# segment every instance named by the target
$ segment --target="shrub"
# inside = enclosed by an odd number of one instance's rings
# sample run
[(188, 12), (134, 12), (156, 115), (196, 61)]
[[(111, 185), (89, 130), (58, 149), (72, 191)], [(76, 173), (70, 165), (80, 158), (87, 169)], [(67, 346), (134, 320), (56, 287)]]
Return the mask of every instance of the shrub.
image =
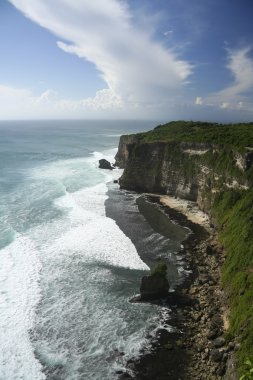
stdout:
[(159, 262), (153, 269), (151, 273), (151, 276), (155, 276), (159, 275), (162, 276), (166, 276), (167, 272), (167, 265), (163, 262)]
[(246, 370), (245, 374), (239, 378), (241, 379), (239, 380), (253, 380), (253, 363), (249, 358), (245, 361), (245, 365), (247, 369)]

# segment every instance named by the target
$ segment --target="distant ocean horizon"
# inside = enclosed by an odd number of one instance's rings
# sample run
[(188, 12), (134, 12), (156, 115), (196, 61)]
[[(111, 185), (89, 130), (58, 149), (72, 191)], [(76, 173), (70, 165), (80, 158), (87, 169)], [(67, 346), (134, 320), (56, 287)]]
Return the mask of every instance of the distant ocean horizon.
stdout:
[[(149, 268), (139, 255), (131, 239), (119, 227), (115, 220), (107, 215), (105, 204), (110, 193), (117, 192), (117, 202), (122, 204), (124, 195), (119, 192), (117, 184), (113, 184), (113, 179), (120, 177), (121, 170), (106, 171), (98, 168), (99, 158), (105, 158), (112, 162), (116, 153), (120, 135), (148, 130), (155, 125), (151, 122), (103, 121), (0, 121), (0, 200), (0, 292), (1, 296), (0, 339), (0, 379), (13, 379), (35, 380), (50, 379), (86, 379), (109, 380), (116, 379), (116, 371), (122, 370), (127, 359), (138, 354), (146, 339), (147, 332), (151, 331), (157, 319), (157, 306), (130, 304), (127, 299), (137, 292), (140, 278)], [(141, 231), (147, 235), (145, 245), (160, 238), (147, 224)], [(134, 201), (134, 194), (128, 202), (135, 218), (139, 218), (139, 213)], [(115, 205), (112, 198), (111, 209)]]

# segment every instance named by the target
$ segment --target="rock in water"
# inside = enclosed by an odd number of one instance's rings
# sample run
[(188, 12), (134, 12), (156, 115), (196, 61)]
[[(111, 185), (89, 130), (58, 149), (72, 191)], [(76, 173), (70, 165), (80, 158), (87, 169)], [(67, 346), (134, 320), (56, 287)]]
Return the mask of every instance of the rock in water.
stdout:
[(166, 296), (168, 292), (169, 288), (169, 284), (167, 278), (167, 266), (166, 264), (161, 262), (157, 265), (149, 276), (145, 276), (142, 278), (140, 290), (141, 298), (141, 300), (145, 300), (145, 301), (154, 299)]
[(115, 168), (113, 167), (112, 167), (111, 163), (105, 159), (100, 159), (99, 162), (99, 168), (104, 169), (112, 170)]

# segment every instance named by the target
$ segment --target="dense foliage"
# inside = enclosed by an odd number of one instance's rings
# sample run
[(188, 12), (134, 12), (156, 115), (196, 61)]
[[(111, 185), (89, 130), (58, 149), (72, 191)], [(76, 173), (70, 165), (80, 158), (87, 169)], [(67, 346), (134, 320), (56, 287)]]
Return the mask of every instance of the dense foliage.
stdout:
[(245, 362), (246, 371), (240, 378), (240, 380), (253, 380), (253, 362), (248, 358)]
[(174, 121), (163, 125), (160, 125), (151, 131), (138, 135), (143, 142), (164, 141), (172, 141), (199, 142), (204, 142), (224, 145), (230, 145), (244, 150), (247, 147), (253, 147), (253, 123), (227, 124), (209, 123), (205, 122), (181, 121)]
[(238, 352), (239, 368), (244, 369), (245, 358), (249, 357), (253, 357), (253, 189), (245, 191), (241, 190), (228, 190), (217, 194), (213, 207), (213, 213), (218, 223), (219, 233), (219, 237), (225, 248), (227, 256), (223, 269), (223, 281), (230, 297), (230, 301), (231, 311), (229, 335), (233, 337), (240, 337), (240, 348)]

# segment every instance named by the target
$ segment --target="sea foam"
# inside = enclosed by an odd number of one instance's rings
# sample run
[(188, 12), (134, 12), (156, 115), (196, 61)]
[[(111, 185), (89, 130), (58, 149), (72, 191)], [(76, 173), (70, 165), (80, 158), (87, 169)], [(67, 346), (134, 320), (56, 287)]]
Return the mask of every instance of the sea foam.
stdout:
[(126, 237), (113, 220), (105, 216), (104, 202), (107, 197), (106, 194), (107, 188), (105, 184), (101, 184), (96, 186), (66, 195), (56, 201), (57, 207), (69, 208), (69, 214), (68, 214), (70, 229), (62, 234), (53, 244), (50, 249), (55, 252), (65, 253), (80, 252), (87, 261), (95, 261), (106, 264), (133, 269), (146, 270), (148, 269), (147, 265), (141, 260), (135, 248), (130, 239)]
[(33, 379), (40, 380), (45, 379), (44, 375), (41, 371), (42, 366), (34, 356), (33, 348), (29, 338), (29, 330), (33, 328), (34, 324), (34, 308), (40, 298), (40, 292), (38, 284), (39, 272), (41, 267), (36, 247), (30, 239), (21, 235), (17, 235), (15, 241), (1, 250), (1, 265), (0, 269), (1, 297), (0, 312), (1, 316), (0, 333), (1, 348), (0, 351), (0, 379), (10, 379), (14, 380), (27, 379)]
[[(41, 168), (34, 173), (34, 177), (47, 179), (54, 178), (58, 182), (60, 181), (63, 187), (66, 186), (65, 194), (54, 201), (55, 207), (63, 211), (63, 218), (31, 231), (41, 239), (43, 239), (46, 249), (54, 255), (71, 254), (71, 252), (82, 252), (83, 258), (89, 261), (94, 261), (116, 266), (142, 270), (148, 270), (147, 266), (140, 258), (134, 246), (129, 238), (120, 230), (115, 221), (105, 216), (105, 202), (107, 198), (107, 188), (106, 183), (114, 179), (119, 177), (122, 172), (119, 168), (112, 171), (98, 169), (98, 160), (103, 157), (111, 161), (117, 149), (111, 149), (105, 152), (93, 152), (91, 156), (87, 158), (81, 158), (66, 160), (62, 160)], [(67, 190), (66, 181), (70, 181), (71, 176), (75, 182), (79, 176), (78, 167), (88, 166), (90, 172), (95, 172), (95, 175), (99, 175), (100, 182), (97, 185), (83, 188), (77, 191), (70, 192)], [(55, 230), (55, 236), (52, 234)], [(48, 236), (48, 242), (45, 241)], [(51, 231), (47, 231), (49, 227)]]
[[(144, 326), (127, 337), (128, 327), (119, 310), (98, 310), (96, 302), (102, 303), (100, 286), (104, 283), (107, 288), (111, 281), (110, 268), (128, 268), (134, 270), (148, 270), (147, 266), (140, 258), (131, 240), (120, 230), (115, 221), (105, 215), (105, 202), (107, 198), (107, 182), (120, 176), (121, 171), (117, 169), (110, 171), (98, 169), (98, 160), (103, 157), (110, 161), (116, 150), (112, 150), (106, 154), (95, 152), (89, 157), (58, 161), (31, 170), (28, 177), (35, 183), (36, 195), (40, 190), (44, 195), (48, 186), (57, 186), (64, 195), (50, 200), (52, 207), (60, 211), (59, 217), (31, 227), (22, 235), (17, 233), (15, 241), (1, 251), (1, 327), (0, 378), (7, 379), (41, 380), (47, 378), (42, 371), (42, 366), (53, 370), (57, 367), (68, 368), (68, 373), (62, 374), (62, 378), (77, 379), (84, 357), (88, 359), (90, 364), (83, 370), (86, 378), (96, 378), (96, 361), (108, 348), (113, 352), (115, 345), (132, 354), (137, 352), (144, 337)], [(87, 316), (85, 338), (88, 344), (85, 354), (75, 347), (78, 343), (78, 323)], [(92, 295), (85, 289), (80, 288), (79, 269), (84, 266), (85, 280), (91, 282)], [(64, 348), (66, 344), (70, 346), (74, 362), (71, 365), (68, 361), (69, 351)], [(68, 339), (60, 334), (67, 329), (73, 330)], [(111, 325), (116, 320), (120, 327), (118, 331)], [(90, 182), (95, 185), (87, 187), (82, 186)], [(84, 317), (78, 317), (83, 307)], [(89, 318), (93, 315), (96, 320), (96, 324)], [(96, 271), (96, 265), (105, 267)], [(92, 172), (95, 177), (94, 181), (90, 178)], [(88, 271), (91, 264), (94, 272)], [(58, 194), (52, 191), (47, 194)]]

